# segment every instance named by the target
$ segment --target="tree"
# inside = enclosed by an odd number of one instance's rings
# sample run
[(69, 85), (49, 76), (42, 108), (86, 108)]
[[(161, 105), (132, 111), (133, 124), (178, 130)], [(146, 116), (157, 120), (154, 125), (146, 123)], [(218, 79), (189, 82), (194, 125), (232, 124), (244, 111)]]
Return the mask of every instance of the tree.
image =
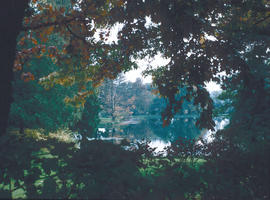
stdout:
[(30, 80), (32, 78), (26, 73), (28, 72), (23, 72), (23, 75), (28, 76), (29, 80), (27, 81), (23, 81), (22, 78), (21, 73), (15, 71), (15, 79), (13, 83), (13, 97), (14, 101), (11, 106), (11, 109), (9, 119), (9, 126), (21, 128), (19, 129), (22, 134), (25, 128), (41, 128), (48, 131), (56, 130), (60, 128), (67, 128), (73, 125), (74, 122), (78, 121), (79, 117), (80, 110), (74, 106), (64, 102), (66, 96), (70, 96), (74, 94), (76, 89), (75, 87), (70, 87), (66, 88), (62, 86), (58, 85), (48, 90), (45, 89), (39, 82), (40, 79), (49, 73), (57, 71), (57, 67), (55, 65), (51, 64), (49, 60), (45, 58), (40, 59), (34, 59), (30, 62), (27, 70), (31, 70), (31, 75), (35, 76), (35, 80)]
[[(188, 93), (182, 98), (188, 100), (194, 97), (194, 104), (201, 106), (202, 110), (200, 127), (213, 128), (214, 124), (212, 118), (212, 102), (208, 93), (204, 88), (206, 82), (211, 80), (220, 82), (227, 77), (219, 77), (218, 74), (223, 71), (234, 77), (234, 82), (248, 81), (249, 77), (247, 73), (248, 68), (244, 61), (246, 56), (242, 53), (249, 44), (255, 45), (257, 47), (262, 46), (263, 57), (268, 47), (268, 40), (264, 35), (268, 29), (267, 23), (269, 19), (267, 12), (269, 11), (268, 5), (266, 1), (262, 1), (258, 2), (253, 0), (243, 2), (243, 5), (237, 1), (184, 1), (141, 1), (125, 1), (124, 6), (111, 12), (114, 17), (112, 23), (116, 21), (120, 22), (124, 24), (120, 33), (121, 39), (119, 43), (125, 46), (131, 46), (130, 54), (134, 54), (138, 56), (154, 55), (160, 52), (167, 58), (171, 60), (168, 65), (147, 71), (153, 76), (154, 84), (158, 87), (160, 94), (168, 99), (168, 105), (164, 113), (163, 118), (168, 123), (172, 117), (181, 107), (182, 99), (176, 99), (177, 95), (183, 87), (187, 87)], [(153, 23), (146, 27), (146, 17), (150, 17)], [(253, 37), (255, 33), (259, 33), (260, 37)]]
[(135, 115), (144, 115), (148, 114), (149, 109), (153, 96), (151, 93), (151, 88), (143, 84), (141, 79), (139, 77), (134, 83), (130, 82), (125, 82), (122, 74), (117, 79), (113, 80), (105, 80), (101, 87), (99, 88), (100, 94), (100, 101), (102, 102), (102, 106), (103, 110), (101, 114), (107, 116), (109, 115), (114, 121), (115, 119), (128, 118)]
[[(167, 68), (175, 68), (166, 74), (162, 73), (162, 69), (156, 70), (152, 74), (160, 92), (164, 96), (168, 99), (169, 105), (164, 112), (163, 118), (166, 124), (179, 109), (182, 101), (179, 101), (174, 98), (175, 94), (179, 91), (178, 86), (189, 85), (189, 93), (185, 98), (190, 98), (190, 96), (196, 96), (197, 101), (194, 102), (201, 105), (203, 113), (200, 119), (208, 119), (201, 127), (213, 128), (213, 122), (211, 119), (212, 111), (212, 103), (207, 92), (203, 89), (204, 81), (211, 80), (210, 68), (206, 70), (206, 65), (214, 66), (211, 60), (213, 51), (209, 52), (204, 50), (207, 42), (212, 46), (218, 43), (206, 41), (202, 31), (209, 32), (215, 29), (210, 29), (210, 25), (215, 22), (210, 20), (204, 22), (198, 21), (197, 12), (204, 17), (211, 14), (219, 5), (213, 4), (208, 9), (208, 4), (203, 4), (199, 1), (192, 4), (172, 2), (158, 1), (153, 4), (148, 1), (143, 2), (105, 1), (96, 2), (92, 1), (74, 1), (72, 9), (66, 12), (63, 8), (58, 9), (49, 4), (42, 5), (35, 2), (39, 13), (32, 16), (32, 18), (25, 20), (25, 30), (29, 29), (37, 31), (35, 36), (45, 43), (47, 36), (53, 32), (58, 32), (66, 37), (67, 44), (61, 48), (51, 48), (45, 49), (51, 57), (55, 57), (59, 66), (64, 66), (62, 72), (54, 75), (54, 80), (74, 79), (74, 71), (77, 77), (80, 77), (81, 88), (83, 88), (83, 83), (90, 79), (97, 85), (105, 77), (114, 78), (121, 72), (130, 69), (134, 66), (130, 60), (132, 56), (142, 57), (147, 54), (154, 55), (160, 50), (166, 57), (170, 57), (174, 59)], [(121, 32), (118, 44), (113, 44), (109, 45), (104, 42), (106, 39), (105, 34), (100, 34), (100, 39), (97, 43), (93, 37), (98, 27), (109, 28), (118, 22), (122, 22), (124, 26)], [(190, 60), (184, 60), (188, 63), (186, 69), (194, 64), (205, 65), (204, 70), (194, 70), (191, 76), (186, 74), (179, 75), (179, 72), (175, 73), (180, 62), (179, 56), (172, 56), (180, 53), (175, 49), (183, 49), (181, 58), (194, 49), (195, 54), (200, 55), (200, 63), (196, 63), (196, 55), (192, 56)], [(183, 42), (174, 42), (170, 41), (177, 35), (181, 35), (182, 39), (188, 38), (192, 35), (193, 39), (191, 43)], [(157, 27), (153, 26), (145, 27), (146, 20), (145, 17), (150, 15), (154, 23), (162, 22)], [(182, 8), (190, 13), (183, 13), (183, 16), (177, 16), (175, 11)], [(81, 93), (73, 100), (79, 100), (88, 94), (87, 91)], [(75, 70), (73, 64), (76, 59), (81, 61), (79, 65)], [(186, 22), (183, 25), (174, 20), (178, 18)], [(33, 50), (38, 53), (40, 48), (44, 49), (44, 47), (37, 46)], [(17, 58), (28, 58), (30, 55), (22, 54)], [(157, 11), (162, 13), (161, 17), (156, 16)], [(139, 15), (132, 10), (140, 10)], [(66, 55), (69, 54), (73, 54), (73, 59)], [(171, 28), (176, 33), (168, 32)], [(35, 41), (32, 35), (29, 39)], [(180, 80), (187, 79), (185, 83)], [(143, 38), (139, 43), (138, 38)], [(85, 75), (91, 73), (91, 77)], [(170, 44), (176, 45), (171, 48)], [(191, 28), (190, 24), (195, 24)], [(208, 77), (205, 75), (209, 72)], [(94, 23), (90, 22), (92, 19)]]
[(119, 102), (116, 95), (116, 81), (108, 79), (106, 80), (105, 80), (103, 84), (99, 89), (99, 98), (101, 102), (102, 106), (102, 110), (110, 117), (111, 117), (113, 122), (115, 122), (116, 114), (116, 106)]
[[(10, 105), (12, 101), (11, 94), (12, 96), (11, 87), (11, 82), (13, 78), (13, 72), (12, 72), (14, 60), (15, 60), (16, 48), (17, 41), (16, 40), (17, 36), (22, 28), (22, 20), (25, 14), (25, 11), (28, 5), (28, 0), (24, 0), (18, 1), (14, 0), (10, 0), (3, 3), (0, 10), (1, 26), (1, 51), (0, 49), (1, 61), (0, 77), (1, 93), (4, 95), (1, 95), (0, 110), (0, 135), (4, 134), (6, 130), (8, 120), (8, 116), (10, 108)], [(9, 19), (9, 22), (7, 23), (6, 19)]]
[[(244, 56), (241, 52), (250, 44), (257, 46), (263, 41), (263, 48), (266, 52), (268, 41), (265, 36), (268, 30), (267, 23), (269, 19), (268, 14), (268, 5), (266, 1), (259, 1), (251, 0), (245, 1), (243, 5), (236, 1), (219, 1), (215, 0), (199, 1), (195, 0), (183, 2), (175, 0), (165, 1), (154, 1), (146, 0), (124, 1), (73, 1), (70, 10), (54, 8), (51, 4), (38, 4), (35, 0), (33, 5), (40, 11), (26, 20), (24, 30), (31, 30), (37, 33), (28, 39), (35, 41), (33, 37), (40, 38), (42, 44), (46, 44), (46, 36), (56, 32), (65, 36), (67, 43), (60, 48), (45, 48), (49, 55), (56, 58), (58, 65), (63, 67), (60, 73), (54, 75), (54, 80), (76, 80), (81, 83), (81, 89), (84, 88), (83, 83), (91, 80), (95, 85), (102, 82), (103, 78), (115, 78), (120, 72), (129, 70), (134, 66), (130, 58), (141, 58), (147, 55), (153, 56), (160, 52), (171, 61), (166, 66), (162, 66), (156, 69), (150, 69), (146, 72), (153, 76), (154, 84), (158, 89), (160, 94), (168, 99), (168, 104), (162, 115), (166, 126), (179, 110), (184, 99), (189, 100), (194, 97), (194, 104), (201, 106), (201, 115), (198, 122), (199, 127), (213, 129), (214, 125), (212, 117), (213, 103), (208, 93), (204, 88), (206, 82), (213, 81), (226, 83), (226, 78), (218, 76), (221, 71), (233, 76), (236, 82), (249, 80)], [(118, 43), (109, 44), (105, 42), (110, 28), (117, 23), (122, 23), (123, 29), (118, 33), (119, 39)], [(176, 98), (182, 87), (186, 87), (188, 92), (180, 99)], [(79, 100), (88, 95), (87, 91), (78, 93), (74, 100)], [(98, 28), (103, 28), (98, 41), (94, 39), (94, 35), (98, 32)], [(252, 33), (258, 33), (261, 37), (253, 37)], [(147, 17), (151, 19), (150, 25), (146, 23)], [(80, 64), (73, 67), (76, 61), (80, 60)], [(34, 52), (38, 52), (38, 43)], [(74, 55), (71, 60), (70, 54)]]
[[(241, 12), (236, 13), (240, 5), (234, 5), (234, 14), (239, 15), (234, 23), (226, 26), (226, 37), (230, 42), (230, 46), (234, 51), (228, 53), (227, 55), (232, 61), (241, 60), (239, 64), (239, 71), (228, 77), (224, 84), (226, 90), (223, 95), (229, 103), (225, 110), (229, 108), (233, 108), (229, 116), (232, 121), (226, 129), (217, 133), (216, 141), (208, 147), (212, 150), (214, 156), (210, 156), (208, 165), (211, 172), (214, 176), (210, 177), (218, 181), (218, 176), (227, 177), (234, 177), (234, 179), (225, 181), (212, 191), (206, 191), (205, 199), (216, 198), (221, 196), (227, 199), (233, 198), (240, 199), (248, 198), (253, 199), (257, 199), (269, 198), (269, 172), (265, 170), (269, 165), (269, 111), (269, 75), (268, 53), (269, 43), (269, 37), (265, 35), (269, 27), (269, 16), (267, 13), (269, 9), (267, 2), (246, 1), (241, 7)], [(230, 193), (226, 193), (231, 186), (231, 184), (242, 183), (241, 187), (233, 189)], [(220, 171), (216, 173), (213, 171)]]
[[(15, 100), (11, 108), (10, 125), (14, 127), (20, 127), (21, 134), (25, 128), (42, 128), (50, 131), (62, 128), (72, 128), (78, 130), (79, 128), (74, 125), (79, 119), (81, 123), (82, 114), (85, 119), (84, 113), (86, 112), (84, 108), (79, 108), (77, 103), (73, 104), (70, 100), (76, 93), (81, 86), (79, 82), (70, 85), (69, 81), (64, 79), (58, 80), (62, 84), (55, 84), (50, 78), (49, 82), (45, 77), (59, 73), (59, 68), (56, 64), (55, 60), (51, 60), (50, 55), (44, 56), (45, 53), (43, 45), (40, 50), (42, 55), (33, 58), (22, 65), (16, 61), (14, 68), (16, 76), (13, 86), (14, 92), (13, 96)], [(23, 54), (27, 52), (25, 48), (31, 49), (33, 50), (38, 41), (32, 38), (32, 40), (21, 40), (25, 36), (21, 34), (19, 35), (20, 41), (17, 48), (18, 52), (17, 56), (23, 56)], [(65, 39), (57, 34), (52, 34), (46, 38), (48, 39), (45, 43), (52, 48), (58, 48), (65, 43)], [(88, 104), (96, 104), (95, 95), (95, 91), (89, 87), (89, 83), (83, 85), (87, 86), (88, 91), (93, 93), (88, 99)], [(97, 120), (97, 116), (98, 109), (93, 106), (92, 110), (97, 109), (97, 110), (93, 111), (91, 117), (93, 121)], [(92, 124), (93, 132), (96, 128), (96, 122)], [(31, 51), (31, 53), (35, 53), (35, 51)]]
[(129, 97), (128, 98), (133, 100), (132, 103), (133, 105), (130, 106), (133, 113), (133, 115), (147, 115), (149, 111), (149, 108), (154, 97), (153, 93), (152, 95), (151, 92), (151, 86), (150, 88), (148, 84), (143, 84), (142, 80), (139, 78), (138, 77), (134, 83), (131, 83), (131, 86), (128, 92), (126, 93), (129, 93)]
[[(50, 4), (43, 6), (36, 6), (41, 11), (30, 19), (25, 21), (25, 30), (30, 29), (37, 31), (36, 37), (41, 38), (41, 41), (46, 41), (46, 36), (54, 30), (64, 35), (68, 38), (67, 43), (67, 47), (61, 48), (65, 51), (74, 55), (82, 62), (75, 74), (85, 81), (90, 78), (82, 75), (87, 73), (90, 67), (90, 71), (94, 82), (100, 82), (103, 77), (115, 78), (119, 72), (131, 69), (132, 63), (128, 61), (133, 56), (153, 55), (160, 51), (167, 57), (174, 59), (167, 67), (175, 70), (166, 71), (166, 75), (162, 73), (162, 69), (156, 70), (152, 73), (155, 82), (161, 94), (168, 98), (169, 105), (165, 111), (163, 117), (167, 124), (175, 113), (178, 111), (182, 103), (174, 98), (175, 94), (179, 91), (178, 86), (189, 85), (189, 94), (185, 97), (196, 96), (195, 104), (201, 104), (203, 112), (201, 119), (210, 119), (202, 125), (204, 127), (213, 128), (213, 121), (211, 120), (212, 110), (212, 103), (207, 92), (203, 89), (204, 81), (210, 81), (213, 75), (207, 65), (209, 64), (213, 69), (218, 62), (213, 63), (211, 60), (216, 49), (217, 43), (206, 40), (203, 33), (210, 33), (214, 35), (214, 28), (210, 26), (216, 20), (199, 21), (200, 17), (204, 17), (219, 14), (220, 10), (213, 14), (210, 13), (221, 5), (210, 3), (202, 3), (198, 1), (183, 4), (175, 1), (156, 1), (153, 5), (148, 1), (141, 2), (141, 1), (128, 2), (122, 1), (100, 1), (99, 3), (92, 1), (74, 1), (73, 6), (77, 8), (65, 13), (65, 9), (54, 9)], [(120, 34), (120, 40), (118, 44), (108, 45), (104, 42), (105, 37), (102, 33), (99, 42), (95, 42), (93, 36), (96, 31), (96, 27), (111, 27), (117, 22), (122, 22), (124, 26)], [(68, 65), (72, 65), (73, 61), (58, 50), (54, 48), (55, 50), (49, 49), (51, 57), (56, 56), (60, 67), (64, 64)], [(204, 66), (201, 70), (194, 70), (190, 75), (182, 73), (182, 78), (178, 68), (182, 61), (185, 61), (185, 68), (192, 68), (193, 64)], [(161, 24), (156, 27), (154, 26), (145, 27), (146, 20), (145, 16), (151, 16), (153, 22)], [(184, 40), (185, 38), (189, 39), (192, 34), (193, 39), (189, 42), (172, 42), (173, 38), (180, 36)], [(63, 71), (66, 78), (74, 73), (74, 68), (65, 67)], [(195, 53), (188, 59), (180, 60), (191, 51)], [(208, 52), (204, 46), (209, 43), (213, 51)], [(186, 11), (180, 17), (175, 13), (182, 9)], [(89, 63), (89, 56), (97, 58)], [(198, 54), (200, 58), (200, 63), (196, 63), (198, 59), (195, 58)], [(86, 92), (77, 97), (77, 99), (88, 93)], [(137, 14), (132, 10), (141, 10)], [(185, 21), (181, 24), (175, 20)], [(184, 52), (176, 52), (181, 48)], [(185, 84), (181, 79), (187, 79)], [(160, 17), (154, 13), (161, 13)], [(91, 65), (91, 63), (98, 63), (98, 65)], [(48, 19), (57, 19), (52, 22)], [(143, 38), (139, 43), (138, 38)], [(102, 50), (95, 52), (97, 48)], [(138, 20), (133, 23), (134, 19)], [(94, 24), (89, 21), (93, 20)], [(39, 20), (43, 22), (36, 22)]]
[(99, 117), (98, 116), (100, 109), (100, 105), (98, 101), (98, 99), (96, 95), (92, 95), (86, 99), (86, 102), (83, 109), (81, 119), (76, 123), (72, 126), (74, 130), (77, 130), (82, 137), (82, 140), (86, 140), (86, 137), (96, 137), (97, 129), (99, 121)]
[[(54, 73), (47, 77), (47, 82), (51, 84), (67, 84), (71, 85), (78, 82), (78, 93), (71, 100), (77, 103), (81, 101), (86, 102), (82, 100), (93, 92), (85, 90), (85, 84), (91, 81), (94, 86), (100, 85), (104, 78), (114, 79), (123, 70), (127, 70), (136, 66), (134, 62), (130, 62), (122, 53), (121, 47), (115, 44), (107, 44), (106, 41), (108, 34), (103, 31), (99, 34), (100, 38), (97, 42), (94, 34), (99, 32), (99, 28), (109, 28), (108, 24), (104, 23), (104, 19), (109, 17), (107, 12), (108, 6), (121, 6), (115, 2), (106, 2), (70, 1), (71, 6), (63, 5), (49, 1), (40, 2), (33, 0), (31, 5), (34, 11), (32, 15), (24, 20), (24, 36), (20, 38), (18, 45), (22, 47), (22, 51), (18, 51), (14, 68), (20, 70), (29, 59), (33, 57), (49, 56), (61, 69), (58, 73)], [(63, 42), (61, 46), (51, 46), (47, 41), (53, 35), (61, 35)], [(27, 49), (24, 47), (25, 41), (31, 41), (35, 46)]]
[[(165, 159), (158, 159), (154, 158), (155, 162), (169, 164), (171, 168), (167, 168), (159, 174), (168, 173), (169, 181), (165, 183), (175, 190), (181, 185), (190, 186), (182, 181), (186, 176), (191, 177), (189, 181), (196, 182), (195, 186), (197, 190), (164, 195), (162, 189), (158, 190), (161, 198), (175, 198), (179, 197), (186, 198), (217, 199), (269, 199), (269, 168), (270, 164), (269, 131), (269, 68), (268, 62), (269, 52), (269, 2), (253, 0), (238, 1), (222, 0), (192, 0), (188, 1), (170, 0), (120, 0), (106, 1), (82, 0), (74, 1), (70, 10), (55, 8), (50, 4), (33, 1), (33, 6), (37, 12), (30, 17), (25, 19), (24, 28), (26, 35), (20, 39), (21, 45), (25, 39), (32, 41), (35, 46), (18, 52), (15, 67), (20, 68), (30, 55), (40, 56), (40, 52), (49, 57), (60, 66), (60, 72), (47, 77), (48, 84), (56, 84), (69, 85), (78, 84), (78, 94), (72, 100), (83, 102), (90, 93), (84, 85), (92, 81), (95, 86), (106, 78), (114, 79), (121, 72), (132, 68), (131, 58), (140, 58), (146, 55), (153, 56), (159, 52), (171, 60), (168, 65), (146, 71), (153, 76), (154, 84), (158, 89), (160, 95), (165, 97), (167, 106), (163, 114), (164, 125), (168, 124), (173, 117), (184, 105), (184, 100), (191, 101), (200, 106), (201, 115), (199, 127), (213, 128), (214, 124), (212, 117), (213, 103), (204, 87), (206, 82), (211, 80), (222, 83), (223, 87), (233, 89), (232, 85), (236, 85), (237, 91), (235, 110), (232, 115), (232, 123), (228, 128), (217, 133), (214, 141), (200, 149), (195, 149), (197, 141), (175, 143), (170, 150), (169, 160), (174, 162), (179, 158), (184, 161), (173, 165)], [(110, 162), (98, 153), (88, 156), (90, 152), (102, 149), (94, 144), (74, 152), (75, 160), (67, 156), (68, 160), (81, 170), (76, 171), (73, 183), (78, 187), (82, 197), (89, 197), (87, 192), (95, 189), (95, 171), (101, 166), (107, 170), (104, 160), (108, 163), (119, 164), (121, 160), (113, 158), (117, 162)], [(105, 43), (106, 33), (100, 35), (100, 40), (95, 40), (94, 36), (98, 28), (109, 28), (117, 23), (122, 23), (123, 27), (120, 32), (118, 43), (110, 44)], [(65, 42), (61, 47), (47, 46), (46, 37), (53, 34), (62, 34)], [(187, 167), (188, 160), (202, 155), (203, 164), (197, 169)], [(8, 162), (1, 162), (5, 171), (9, 169), (8, 163), (18, 160), (7, 157)], [(138, 160), (147, 160), (148, 151), (142, 151), (142, 157)], [(93, 165), (96, 157), (101, 158), (103, 164)], [(116, 189), (116, 196), (112, 195), (112, 198), (130, 197), (120, 195)], [(126, 191), (121, 182), (116, 187), (122, 191)], [(104, 173), (102, 176), (98, 185), (104, 186)], [(103, 190), (110, 194), (114, 194), (109, 186)], [(219, 72), (226, 72), (227, 76), (223, 77), (219, 76)], [(60, 167), (68, 166), (56, 160)], [(43, 185), (47, 186), (55, 182), (51, 180)], [(162, 182), (165, 178), (161, 176), (156, 182)], [(160, 164), (157, 168), (163, 170), (164, 164)], [(112, 177), (108, 185), (113, 185), (111, 180), (119, 180)], [(27, 177), (31, 180), (33, 174), (29, 173)], [(39, 169), (35, 168), (31, 172), (37, 171), (41, 173)], [(152, 23), (146, 23), (147, 19), (151, 19)], [(130, 170), (126, 166), (120, 170)], [(152, 187), (147, 187), (148, 191), (152, 191)], [(81, 184), (81, 177), (86, 184)], [(27, 161), (26, 166), (33, 163)], [(131, 156), (126, 150), (125, 155)], [(23, 180), (24, 174), (19, 173)], [(43, 162), (39, 157), (37, 162)], [(3, 149), (7, 145), (0, 145)], [(35, 186), (33, 180), (30, 185)], [(70, 184), (63, 181), (63, 185)], [(103, 196), (99, 194), (93, 198)], [(187, 92), (182, 93), (185, 87)], [(195, 174), (197, 170), (200, 176)], [(109, 165), (110, 170), (114, 167)]]

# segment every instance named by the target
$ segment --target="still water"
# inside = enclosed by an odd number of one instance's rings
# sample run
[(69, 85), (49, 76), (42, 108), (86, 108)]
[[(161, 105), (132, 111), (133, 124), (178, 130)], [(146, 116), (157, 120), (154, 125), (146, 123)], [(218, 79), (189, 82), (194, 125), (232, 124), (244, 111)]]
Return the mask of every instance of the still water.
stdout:
[(200, 135), (201, 131), (196, 128), (195, 124), (196, 120), (194, 118), (182, 117), (174, 118), (169, 126), (165, 127), (162, 126), (162, 122), (159, 117), (150, 117), (145, 118), (139, 117), (135, 117), (128, 120), (112, 124), (113, 123), (107, 123), (101, 124), (98, 130), (98, 134), (97, 138), (104, 140), (110, 140), (116, 143), (120, 143), (123, 138), (131, 142), (139, 142), (144, 140), (149, 141), (149, 147), (156, 148), (155, 151), (157, 152), (161, 151), (173, 141), (180, 137), (190, 138), (194, 138)]
[(112, 123), (101, 124), (98, 130), (98, 139), (114, 141), (112, 142), (116, 143), (120, 143), (124, 139), (132, 142), (135, 141), (139, 142), (145, 140), (150, 142), (149, 146), (157, 149), (154, 151), (158, 152), (161, 151), (179, 137), (191, 139), (201, 136), (209, 142), (213, 141), (213, 136), (217, 130), (223, 129), (230, 121), (226, 119), (216, 119), (215, 121), (216, 125), (215, 130), (216, 131), (200, 130), (195, 126), (196, 120), (194, 117), (179, 116), (173, 119), (171, 124), (169, 126), (165, 127), (162, 126), (162, 122), (159, 117), (150, 117), (145, 118), (137, 117), (132, 118), (128, 120), (112, 124)]
[(132, 140), (135, 139), (140, 140), (144, 139), (149, 140), (157, 140), (155, 139), (166, 141), (172, 141), (180, 137), (190, 138), (194, 138), (201, 134), (200, 130), (195, 127), (196, 119), (192, 118), (174, 118), (169, 126), (163, 127), (160, 118), (149, 117), (145, 118), (134, 117), (128, 120), (119, 122), (114, 124), (110, 123), (102, 124), (99, 128), (100, 134), (104, 137), (121, 137)]

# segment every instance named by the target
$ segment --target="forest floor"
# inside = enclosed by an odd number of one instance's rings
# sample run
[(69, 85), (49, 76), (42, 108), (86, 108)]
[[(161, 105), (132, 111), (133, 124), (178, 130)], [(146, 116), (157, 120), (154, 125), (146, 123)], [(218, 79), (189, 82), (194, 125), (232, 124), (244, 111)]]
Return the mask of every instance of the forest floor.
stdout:
[[(201, 159), (192, 160), (188, 158), (184, 160), (177, 159), (169, 159), (165, 157), (160, 157), (150, 156), (152, 157), (142, 159), (141, 162), (147, 166), (146, 168), (138, 168), (140, 172), (143, 177), (148, 176), (158, 176), (162, 174), (163, 169), (166, 170), (164, 166), (168, 166), (177, 164), (180, 168), (182, 164), (187, 164), (198, 170), (202, 164), (203, 165), (205, 161)], [(24, 137), (33, 138), (37, 142), (43, 141), (45, 139), (52, 138), (61, 142), (73, 142), (71, 137), (70, 139), (66, 130), (60, 131), (56, 133), (51, 133), (45, 137), (39, 130), (26, 129)], [(1, 186), (5, 189), (9, 189), (9, 187), (14, 188), (12, 194), (12, 198), (16, 199), (17, 198), (24, 198), (27, 196), (23, 188), (15, 189), (16, 187), (12, 181), (11, 181), (9, 185)], [(34, 152), (40, 155), (39, 159), (53, 159), (54, 155), (50, 151), (50, 150), (45, 148), (41, 148), (39, 152)], [(49, 175), (45, 173), (40, 175), (40, 178), (35, 181), (35, 186), (38, 187), (44, 185), (44, 177)], [(12, 130), (12, 133), (21, 137), (18, 130)], [(50, 176), (55, 177), (55, 172), (51, 170)], [(42, 172), (43, 170), (41, 165), (37, 166)]]

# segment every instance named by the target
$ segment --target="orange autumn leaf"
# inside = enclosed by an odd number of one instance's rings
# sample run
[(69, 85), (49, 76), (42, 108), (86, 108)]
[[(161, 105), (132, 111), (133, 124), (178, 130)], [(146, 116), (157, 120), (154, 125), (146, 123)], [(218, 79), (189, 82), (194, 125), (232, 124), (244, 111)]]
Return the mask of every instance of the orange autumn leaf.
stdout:
[(24, 45), (25, 43), (25, 37), (22, 37), (19, 42), (19, 45)]
[(42, 57), (41, 53), (40, 55), (37, 55), (36, 58), (40, 59)]
[(47, 30), (47, 33), (48, 35), (52, 33), (54, 29), (54, 26), (50, 26)]
[(24, 21), (25, 24), (29, 24), (30, 21), (29, 18), (25, 18)]
[(63, 49), (62, 52), (63, 54), (67, 54), (67, 50), (65, 49)]
[(24, 82), (28, 82), (35, 79), (33, 74), (29, 72), (25, 73), (22, 73), (21, 78)]
[(31, 39), (33, 44), (37, 45), (38, 43), (38, 41), (36, 39), (32, 38)]
[(46, 51), (45, 47), (42, 47), (41, 50), (42, 53), (45, 53)]
[(49, 5), (49, 11), (52, 12), (53, 12), (53, 8), (52, 5)]
[(120, 7), (121, 6), (125, 3), (124, 2), (123, 0), (118, 0), (117, 5), (118, 6)]

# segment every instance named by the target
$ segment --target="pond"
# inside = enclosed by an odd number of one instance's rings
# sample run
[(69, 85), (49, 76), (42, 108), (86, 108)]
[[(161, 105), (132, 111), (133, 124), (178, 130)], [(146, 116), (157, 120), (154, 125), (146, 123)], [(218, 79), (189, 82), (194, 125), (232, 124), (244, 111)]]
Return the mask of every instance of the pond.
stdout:
[(162, 124), (161, 117), (158, 115), (150, 115), (146, 116), (135, 116), (129, 119), (116, 122), (113, 123), (107, 119), (101, 121), (98, 133), (98, 138), (104, 140), (110, 140), (116, 143), (120, 143), (123, 138), (131, 142), (135, 141), (139, 142), (145, 140), (150, 142), (149, 145), (151, 147), (155, 147), (157, 151), (162, 151), (163, 148), (167, 146), (172, 142), (180, 137), (185, 138), (192, 139), (200, 136), (210, 142), (213, 140), (213, 136), (217, 130), (223, 129), (230, 121), (227, 119), (216, 119), (215, 122), (216, 124), (215, 131), (199, 130), (196, 126), (196, 116), (190, 115), (178, 115), (174, 118), (169, 126), (163, 127)]
[(150, 146), (160, 149), (176, 139), (180, 137), (190, 138), (194, 138), (200, 135), (201, 131), (195, 126), (196, 120), (193, 116), (177, 116), (173, 119), (171, 125), (164, 127), (162, 125), (161, 116), (151, 116), (135, 116), (129, 119), (113, 123), (106, 120), (101, 121), (99, 128), (98, 138), (105, 140), (115, 140), (116, 144), (120, 139), (125, 139), (129, 141), (140, 141), (145, 140), (150, 141)]

